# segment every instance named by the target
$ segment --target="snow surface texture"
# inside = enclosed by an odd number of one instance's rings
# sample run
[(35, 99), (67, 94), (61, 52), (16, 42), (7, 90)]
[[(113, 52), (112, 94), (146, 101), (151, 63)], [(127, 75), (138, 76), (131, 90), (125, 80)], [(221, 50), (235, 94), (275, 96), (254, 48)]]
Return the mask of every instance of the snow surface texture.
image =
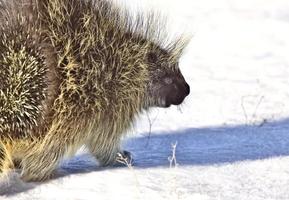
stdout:
[[(124, 148), (133, 153), (136, 164), (132, 167), (112, 168), (100, 168), (90, 155), (83, 152), (63, 164), (59, 170), (57, 177), (45, 183), (23, 183), (16, 172), (7, 179), (0, 181), (0, 200), (65, 199), (85, 200), (90, 199), (148, 199), (229, 200), (236, 199), (269, 200), (289, 199), (289, 77), (289, 0), (283, 0), (165, 0), (123, 0), (117, 2), (127, 4), (132, 10), (139, 6), (141, 10), (150, 7), (157, 8), (170, 17), (170, 31), (184, 30), (193, 34), (193, 38), (181, 62), (180, 68), (191, 86), (191, 94), (180, 108), (172, 107), (168, 109), (155, 109), (141, 117), (132, 131), (133, 136), (125, 142)], [(169, 157), (173, 156), (171, 144), (177, 143), (175, 154), (178, 165), (170, 167)]]

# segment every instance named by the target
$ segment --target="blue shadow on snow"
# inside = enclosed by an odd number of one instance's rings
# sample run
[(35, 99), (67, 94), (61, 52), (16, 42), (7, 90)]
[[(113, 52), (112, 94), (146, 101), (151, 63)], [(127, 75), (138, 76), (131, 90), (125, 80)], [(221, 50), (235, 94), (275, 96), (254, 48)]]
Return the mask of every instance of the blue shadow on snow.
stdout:
[[(177, 142), (176, 155), (177, 163), (181, 166), (215, 165), (245, 161), (250, 160), (256, 160), (284, 156), (289, 156), (289, 119), (266, 123), (261, 126), (250, 126), (246, 125), (230, 126), (195, 128), (190, 128), (183, 130), (175, 131), (171, 132), (153, 133), (149, 136), (148, 134), (144, 134), (145, 136), (127, 139), (123, 148), (132, 152), (134, 159), (134, 168), (141, 168), (169, 167), (168, 157), (172, 156), (172, 149), (171, 145)], [(73, 174), (77, 174), (93, 172), (100, 172), (104, 170), (109, 170), (120, 169), (116, 167), (103, 168), (98, 166), (93, 157), (87, 154), (81, 154), (74, 157), (67, 162), (63, 163), (57, 171), (57, 175), (52, 179), (56, 179)], [(24, 192), (45, 183), (24, 183), (15, 174), (10, 177), (11, 180), (4, 181), (0, 181), (0, 195), (11, 196)]]

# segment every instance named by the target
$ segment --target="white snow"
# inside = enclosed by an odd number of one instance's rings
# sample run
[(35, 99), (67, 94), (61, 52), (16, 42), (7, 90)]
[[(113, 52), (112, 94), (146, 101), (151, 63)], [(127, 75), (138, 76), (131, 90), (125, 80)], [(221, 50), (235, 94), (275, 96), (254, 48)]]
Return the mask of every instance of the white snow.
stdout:
[[(135, 160), (134, 167), (100, 168), (91, 156), (82, 151), (75, 157), (63, 164), (57, 173), (57, 177), (45, 183), (22, 183), (17, 173), (13, 173), (5, 180), (0, 181), (0, 200), (67, 199), (79, 200), (98, 199), (104, 200), (117, 199), (171, 199), (194, 200), (274, 200), (289, 199), (289, 47), (289, 0), (165, 0), (118, 0), (130, 7), (144, 9), (151, 7), (160, 10), (168, 15), (170, 22), (170, 30), (176, 33), (184, 30), (194, 36), (181, 61), (180, 67), (191, 88), (191, 94), (182, 106), (168, 109), (154, 109), (148, 114), (141, 116), (128, 139), (124, 144), (124, 148), (132, 152)], [(170, 167), (169, 157), (173, 155), (171, 145), (177, 142), (176, 157), (178, 165)]]

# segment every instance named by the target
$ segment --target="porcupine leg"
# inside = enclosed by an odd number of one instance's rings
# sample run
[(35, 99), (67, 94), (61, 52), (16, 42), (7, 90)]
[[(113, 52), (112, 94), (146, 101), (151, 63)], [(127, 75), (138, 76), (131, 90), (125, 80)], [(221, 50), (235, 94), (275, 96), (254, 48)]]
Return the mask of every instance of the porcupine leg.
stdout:
[(24, 139), (20, 139), (11, 141), (11, 158), (13, 162), (14, 166), (14, 167), (19, 169), (21, 168), (21, 164), (22, 160), (25, 156), (26, 155), (30, 152), (32, 147), (33, 147), (36, 142), (37, 144), (37, 140), (31, 138), (28, 138)]
[(70, 141), (74, 140), (68, 134), (64, 134), (69, 130), (61, 130), (58, 124), (54, 124), (50, 127), (52, 127), (44, 137), (35, 142), (29, 151), (24, 155), (22, 159), (21, 164), (22, 169), (21, 176), (24, 181), (42, 181), (50, 178), (61, 160), (67, 152), (69, 148), (69, 144), (70, 145), (74, 144)]
[(49, 178), (56, 167), (57, 166), (62, 155), (62, 148), (59, 148), (59, 144), (54, 141), (49, 147), (47, 143), (41, 144), (37, 144), (32, 148), (30, 153), (29, 153), (22, 159), (21, 163), (22, 169), (21, 176), (24, 181), (42, 181)]
[(130, 152), (121, 150), (120, 147), (119, 142), (120, 144), (120, 139), (116, 139), (114, 140), (111, 138), (107, 138), (104, 140), (109, 141), (113, 141), (115, 142), (110, 142), (110, 144), (105, 143), (105, 141), (103, 141), (99, 138), (92, 138), (94, 139), (90, 139), (87, 143), (87, 146), (90, 151), (99, 162), (102, 166), (106, 166), (115, 165), (121, 163), (126, 165), (131, 164), (132, 160), (131, 154)]
[(11, 170), (18, 168), (18, 169), (21, 168), (21, 161), (24, 154), (25, 156), (25, 152), (31, 151), (30, 150), (30, 146), (32, 145), (28, 145), (32, 142), (25, 140), (7, 140), (5, 143), (0, 141), (0, 173), (5, 173)]
[(9, 145), (5, 144), (4, 143), (0, 141), (0, 172), (1, 176), (6, 174), (9, 170), (13, 169), (14, 167), (11, 157), (11, 149)]

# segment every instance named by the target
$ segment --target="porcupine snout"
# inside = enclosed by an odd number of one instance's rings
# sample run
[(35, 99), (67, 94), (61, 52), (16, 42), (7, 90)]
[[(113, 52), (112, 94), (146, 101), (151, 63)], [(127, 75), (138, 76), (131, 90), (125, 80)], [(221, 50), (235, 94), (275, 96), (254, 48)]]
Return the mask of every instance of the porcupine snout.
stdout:
[(189, 85), (185, 80), (184, 78), (181, 74), (177, 76), (176, 75), (165, 77), (164, 80), (165, 85), (160, 91), (162, 97), (163, 95), (165, 103), (165, 107), (169, 107), (171, 105), (180, 105), (184, 100), (190, 93), (190, 87)]

